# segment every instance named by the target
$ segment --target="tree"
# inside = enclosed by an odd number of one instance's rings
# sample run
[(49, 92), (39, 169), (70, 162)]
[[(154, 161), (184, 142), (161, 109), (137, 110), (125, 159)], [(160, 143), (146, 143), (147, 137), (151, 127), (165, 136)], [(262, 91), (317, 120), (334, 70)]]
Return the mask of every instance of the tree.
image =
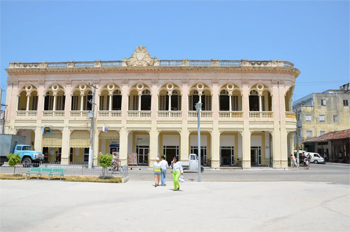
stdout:
[(112, 165), (113, 156), (107, 153), (108, 154), (103, 154), (98, 157), (98, 161), (100, 166), (103, 168), (102, 173), (103, 173), (103, 177), (105, 177), (105, 175), (106, 169)]
[(20, 163), (21, 161), (21, 159), (19, 153), (14, 154), (12, 153), (11, 153), (7, 155), (8, 160), (8, 164), (12, 167), (14, 167), (14, 174), (15, 176), (15, 171), (16, 165)]

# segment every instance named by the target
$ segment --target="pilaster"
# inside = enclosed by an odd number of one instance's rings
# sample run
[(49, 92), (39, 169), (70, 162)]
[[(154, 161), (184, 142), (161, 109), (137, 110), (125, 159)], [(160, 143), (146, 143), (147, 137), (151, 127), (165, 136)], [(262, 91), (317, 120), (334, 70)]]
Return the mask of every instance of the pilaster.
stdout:
[(71, 131), (67, 128), (69, 127), (64, 127), (62, 133), (62, 142), (61, 159), (61, 164), (67, 165), (68, 164), (69, 164), (70, 146), (70, 141)]
[(212, 132), (211, 133), (212, 137), (211, 138), (212, 142), (212, 146), (211, 163), (211, 167), (214, 168), (220, 168), (220, 133), (217, 128), (215, 130), (214, 128)]
[(249, 122), (245, 120), (244, 123), (244, 127), (242, 135), (243, 146), (242, 147), (243, 152), (242, 156), (242, 167), (243, 169), (247, 168), (251, 168), (251, 133), (249, 129)]
[(128, 137), (129, 131), (126, 130), (125, 127), (122, 127), (120, 130), (120, 143), (119, 154), (119, 158), (121, 162), (121, 165), (127, 165), (128, 145)]
[(38, 125), (35, 129), (35, 133), (34, 148), (35, 151), (42, 151), (42, 139), (43, 141), (42, 128), (39, 126)]
[(150, 132), (150, 143), (149, 160), (149, 167), (152, 167), (154, 163), (155, 162), (157, 157), (159, 157), (158, 144), (158, 139), (159, 131), (158, 131), (153, 128), (152, 128)]
[(180, 150), (180, 160), (183, 161), (188, 161), (189, 153), (189, 134), (190, 134), (187, 128), (187, 123), (186, 121), (186, 126), (183, 126), (182, 131), (181, 129), (181, 134), (180, 138), (181, 140), (180, 145), (181, 143)]

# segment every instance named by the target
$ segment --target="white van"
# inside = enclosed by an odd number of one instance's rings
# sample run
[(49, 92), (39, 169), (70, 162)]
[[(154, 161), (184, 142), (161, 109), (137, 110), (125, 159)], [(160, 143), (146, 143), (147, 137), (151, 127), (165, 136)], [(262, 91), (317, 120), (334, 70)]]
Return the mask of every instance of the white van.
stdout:
[(324, 158), (322, 157), (317, 153), (310, 152), (306, 152), (305, 151), (304, 156), (308, 157), (309, 161), (313, 163), (325, 163)]

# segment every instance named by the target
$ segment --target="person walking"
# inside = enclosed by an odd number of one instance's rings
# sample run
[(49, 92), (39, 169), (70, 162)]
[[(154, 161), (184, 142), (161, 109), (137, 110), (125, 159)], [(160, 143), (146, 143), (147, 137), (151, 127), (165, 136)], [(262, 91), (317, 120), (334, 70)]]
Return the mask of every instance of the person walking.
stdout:
[(161, 166), (161, 184), (162, 186), (166, 186), (166, 178), (167, 168), (169, 167), (168, 163), (165, 159), (165, 156), (163, 156), (162, 155), (160, 164)]
[(291, 158), (293, 162), (293, 167), (298, 167), (296, 160), (296, 156), (295, 158), (294, 154), (291, 154)]
[(157, 156), (156, 161), (153, 166), (154, 174), (155, 187), (159, 186), (161, 171), (161, 165), (159, 161), (160, 161), (159, 156), (158, 158)]
[(171, 164), (172, 170), (173, 170), (172, 173), (174, 185), (174, 187), (173, 191), (179, 191), (180, 189), (179, 181), (180, 175), (183, 175), (183, 169), (181, 163), (179, 162), (177, 157), (175, 156)]

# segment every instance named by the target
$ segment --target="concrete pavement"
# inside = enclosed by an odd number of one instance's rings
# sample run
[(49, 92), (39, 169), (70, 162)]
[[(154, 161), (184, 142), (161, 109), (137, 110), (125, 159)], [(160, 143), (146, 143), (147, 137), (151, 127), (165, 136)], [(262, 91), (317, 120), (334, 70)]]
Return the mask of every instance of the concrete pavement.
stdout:
[(350, 231), (350, 186), (319, 182), (203, 182), (199, 183), (187, 181), (181, 185), (181, 192), (172, 192), (172, 182), (168, 182), (168, 187), (154, 187), (152, 181), (130, 181), (124, 184), (82, 183), (40, 180), (28, 180), (16, 181), (0, 180), (1, 189), (0, 210), (1, 219), (0, 228), (1, 232), (43, 231), (47, 232), (68, 231), (217, 231)]

